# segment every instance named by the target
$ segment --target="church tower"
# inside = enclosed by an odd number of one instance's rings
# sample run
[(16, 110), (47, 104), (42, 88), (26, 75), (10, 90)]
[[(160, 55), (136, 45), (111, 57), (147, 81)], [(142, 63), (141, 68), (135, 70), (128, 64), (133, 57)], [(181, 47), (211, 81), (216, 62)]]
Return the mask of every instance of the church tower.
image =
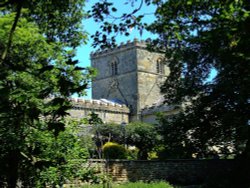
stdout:
[(105, 99), (124, 104), (130, 108), (130, 121), (141, 121), (141, 110), (147, 106), (151, 106), (159, 101), (162, 97), (160, 90), (160, 86), (166, 78), (169, 73), (169, 70), (162, 54), (150, 52), (146, 49), (146, 43), (143, 41), (139, 41), (136, 39), (131, 42), (129, 41), (125, 44), (121, 43), (117, 48), (108, 50), (99, 51), (91, 54), (91, 64), (93, 68), (97, 69), (97, 76), (92, 82), (92, 99)]

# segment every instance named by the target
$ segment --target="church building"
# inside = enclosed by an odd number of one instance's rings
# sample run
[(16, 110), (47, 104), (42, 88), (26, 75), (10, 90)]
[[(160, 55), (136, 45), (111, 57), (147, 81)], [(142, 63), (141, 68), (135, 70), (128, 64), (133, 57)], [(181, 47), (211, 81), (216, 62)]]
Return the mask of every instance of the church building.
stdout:
[(146, 49), (146, 45), (145, 41), (138, 41), (136, 38), (134, 41), (120, 44), (119, 46), (113, 49), (104, 50), (91, 53), (91, 66), (97, 70), (97, 76), (92, 81), (92, 100), (85, 100), (79, 99), (74, 101), (74, 107), (70, 112), (72, 117), (79, 118), (86, 117), (91, 112), (97, 113), (103, 122), (109, 123), (128, 123), (132, 121), (140, 121), (152, 123), (155, 123), (155, 113), (160, 112), (171, 114), (179, 112), (177, 107), (170, 107), (163, 104), (163, 97), (160, 91), (160, 87), (170, 73), (170, 71), (163, 55), (159, 53), (150, 52)]

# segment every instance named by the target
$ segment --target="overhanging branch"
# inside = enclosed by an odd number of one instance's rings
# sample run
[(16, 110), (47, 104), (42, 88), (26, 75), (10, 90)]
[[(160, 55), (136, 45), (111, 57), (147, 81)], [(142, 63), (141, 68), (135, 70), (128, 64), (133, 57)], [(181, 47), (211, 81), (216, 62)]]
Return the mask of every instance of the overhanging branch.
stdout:
[[(7, 45), (1, 57), (1, 61), (3, 62), (4, 61), (11, 46), (13, 38), (14, 33), (19, 19), (21, 14), (22, 5), (22, 1), (21, 1), (17, 4), (17, 8), (16, 15), (14, 21), (14, 22), (10, 31)], [(8, 1), (9, 3), (12, 1)]]
[(20, 0), (8, 0), (8, 1), (0, 3), (0, 8), (5, 7), (11, 4), (18, 4)]
[(13, 1), (11, 0), (8, 1), (3, 3), (0, 3), (0, 7), (4, 7), (8, 5)]

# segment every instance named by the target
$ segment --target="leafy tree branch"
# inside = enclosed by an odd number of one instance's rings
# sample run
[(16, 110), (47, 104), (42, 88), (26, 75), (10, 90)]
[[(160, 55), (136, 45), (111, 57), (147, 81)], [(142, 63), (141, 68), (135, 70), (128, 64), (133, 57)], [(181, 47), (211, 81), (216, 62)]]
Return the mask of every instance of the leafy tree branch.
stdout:
[[(5, 49), (2, 54), (1, 59), (1, 60), (3, 63), (9, 50), (10, 49), (13, 38), (14, 33), (19, 19), (21, 14), (22, 6), (22, 1), (19, 1), (16, 6), (16, 16), (15, 16), (13, 24), (9, 33), (9, 35), (7, 45), (5, 48)], [(2, 5), (4, 6), (8, 5), (6, 4), (7, 5)], [(11, 1), (7, 2), (10, 3), (10, 2)]]

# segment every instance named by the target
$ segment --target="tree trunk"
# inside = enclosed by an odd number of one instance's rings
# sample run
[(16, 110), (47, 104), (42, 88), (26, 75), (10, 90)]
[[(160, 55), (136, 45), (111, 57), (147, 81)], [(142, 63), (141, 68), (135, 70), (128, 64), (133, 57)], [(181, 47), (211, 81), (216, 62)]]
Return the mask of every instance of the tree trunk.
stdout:
[(7, 177), (7, 187), (10, 188), (16, 188), (16, 186), (18, 179), (18, 171), (19, 161), (20, 157), (19, 159), (19, 154), (20, 154), (18, 150), (13, 150), (9, 152), (8, 158)]
[(147, 160), (148, 158), (148, 152), (144, 150), (139, 150), (138, 155), (138, 159), (141, 160)]

